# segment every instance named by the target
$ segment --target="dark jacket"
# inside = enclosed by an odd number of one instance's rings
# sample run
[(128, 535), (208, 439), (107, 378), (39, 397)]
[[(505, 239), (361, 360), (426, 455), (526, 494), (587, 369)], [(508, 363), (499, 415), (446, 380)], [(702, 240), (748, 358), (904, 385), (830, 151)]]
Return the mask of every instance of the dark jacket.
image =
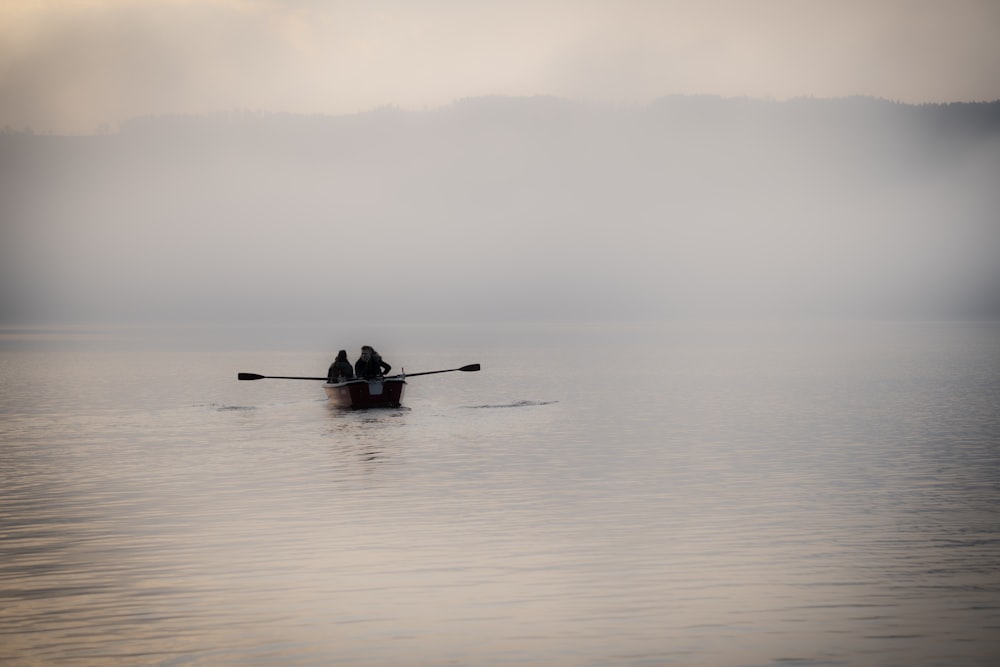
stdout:
[(349, 361), (338, 359), (328, 368), (328, 381), (332, 383), (337, 381), (337, 379), (341, 377), (345, 379), (353, 379), (354, 375), (354, 370)]
[(391, 370), (391, 366), (382, 360), (381, 356), (376, 353), (366, 362), (362, 357), (355, 364), (355, 374), (360, 378), (371, 379), (387, 373)]

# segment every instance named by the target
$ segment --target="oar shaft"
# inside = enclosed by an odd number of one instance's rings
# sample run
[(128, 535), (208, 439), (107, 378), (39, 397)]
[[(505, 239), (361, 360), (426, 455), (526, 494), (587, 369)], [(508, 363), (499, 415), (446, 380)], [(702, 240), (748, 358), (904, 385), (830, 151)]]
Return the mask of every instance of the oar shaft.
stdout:
[(326, 381), (329, 379), (325, 377), (310, 377), (288, 376), (267, 376), (250, 373), (238, 373), (238, 380), (280, 379), (305, 380), (322, 381)]

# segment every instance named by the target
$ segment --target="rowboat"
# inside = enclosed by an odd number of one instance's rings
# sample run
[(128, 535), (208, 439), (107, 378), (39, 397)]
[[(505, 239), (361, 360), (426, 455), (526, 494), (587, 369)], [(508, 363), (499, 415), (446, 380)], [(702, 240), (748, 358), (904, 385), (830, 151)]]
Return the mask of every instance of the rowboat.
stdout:
[(362, 409), (380, 407), (398, 407), (401, 403), (406, 384), (404, 375), (366, 380), (362, 379), (354, 379), (331, 383), (324, 383), (323, 388), (332, 405), (343, 408)]
[(406, 383), (406, 378), (433, 374), (459, 371), (472, 372), (480, 370), (480, 364), (476, 363), (458, 368), (397, 375), (367, 379), (358, 378), (331, 382), (325, 377), (281, 376), (271, 376), (242, 372), (238, 373), (238, 381), (249, 381), (267, 379), (279, 379), (324, 381), (323, 387), (330, 402), (339, 407), (359, 409), (382, 407), (400, 407)]

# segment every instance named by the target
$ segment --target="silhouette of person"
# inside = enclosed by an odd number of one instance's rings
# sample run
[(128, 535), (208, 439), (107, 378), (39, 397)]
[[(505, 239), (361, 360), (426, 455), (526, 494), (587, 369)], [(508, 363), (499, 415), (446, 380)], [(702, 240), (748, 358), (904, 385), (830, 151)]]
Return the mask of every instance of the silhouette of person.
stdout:
[(384, 375), (391, 370), (391, 366), (387, 363), (383, 361), (381, 357), (371, 346), (366, 345), (361, 348), (361, 356), (355, 364), (355, 375), (360, 378), (370, 379)]
[(330, 366), (328, 370), (328, 382), (333, 383), (347, 379), (354, 379), (354, 369), (347, 357), (346, 350), (340, 350), (335, 360)]

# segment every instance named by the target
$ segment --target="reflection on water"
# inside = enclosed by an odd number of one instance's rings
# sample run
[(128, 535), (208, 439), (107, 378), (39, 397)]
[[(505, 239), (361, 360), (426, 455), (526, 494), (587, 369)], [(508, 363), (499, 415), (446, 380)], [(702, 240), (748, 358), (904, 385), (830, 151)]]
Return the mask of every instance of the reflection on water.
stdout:
[[(177, 353), (152, 362), (126, 354), (4, 353), (5, 388), (0, 436), (0, 663), (103, 665), (335, 664), (786, 665), (992, 665), (999, 655), (1000, 459), (994, 435), (1000, 431), (1000, 372), (993, 334), (963, 329), (850, 341), (709, 338), (673, 333), (641, 344), (644, 367), (615, 383), (613, 369), (593, 368), (603, 352), (590, 347), (482, 352), (483, 373), (415, 378), (401, 410), (331, 410), (313, 384), (234, 383), (233, 369), (252, 366), (237, 355)], [(448, 351), (430, 350), (425, 367), (451, 367)], [(290, 353), (279, 368), (308, 369), (311, 357)]]

